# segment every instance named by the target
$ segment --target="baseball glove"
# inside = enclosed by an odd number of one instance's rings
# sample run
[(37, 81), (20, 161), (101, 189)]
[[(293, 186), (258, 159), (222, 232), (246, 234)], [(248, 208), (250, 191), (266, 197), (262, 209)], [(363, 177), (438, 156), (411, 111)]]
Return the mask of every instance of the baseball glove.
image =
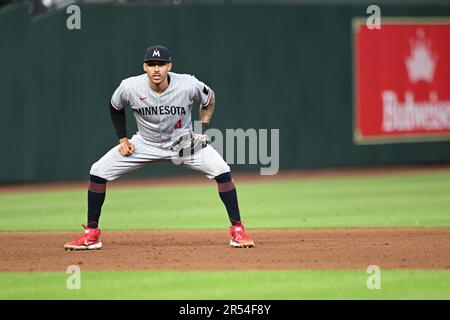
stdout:
[(178, 153), (179, 156), (182, 157), (185, 155), (193, 155), (197, 151), (207, 146), (211, 141), (209, 137), (205, 135), (196, 133), (189, 133), (182, 136), (177, 140), (170, 146), (170, 150)]

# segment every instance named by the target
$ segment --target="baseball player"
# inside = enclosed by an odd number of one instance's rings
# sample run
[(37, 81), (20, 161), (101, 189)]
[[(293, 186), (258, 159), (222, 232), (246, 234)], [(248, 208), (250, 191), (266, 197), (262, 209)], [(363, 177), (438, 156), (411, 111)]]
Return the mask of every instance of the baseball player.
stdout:
[[(172, 73), (172, 60), (167, 48), (159, 45), (149, 47), (145, 52), (143, 68), (146, 73), (123, 80), (113, 94), (109, 107), (113, 124), (116, 130), (119, 141), (119, 146), (114, 147), (91, 167), (88, 191), (88, 217), (83, 235), (64, 245), (66, 250), (89, 250), (101, 248), (99, 221), (102, 206), (104, 202), (107, 181), (112, 181), (127, 173), (153, 162), (162, 161), (170, 162), (176, 159), (185, 167), (198, 171), (217, 182), (219, 195), (226, 208), (231, 224), (229, 231), (231, 236), (230, 247), (254, 247), (254, 243), (247, 234), (241, 221), (236, 190), (229, 167), (218, 152), (211, 146), (209, 138), (203, 133), (212, 116), (215, 105), (215, 94), (209, 87), (191, 75)], [(202, 134), (192, 132), (191, 113), (194, 102), (200, 102), (200, 120), (202, 124)], [(130, 140), (127, 136), (125, 111), (129, 107), (137, 121), (138, 131)]]

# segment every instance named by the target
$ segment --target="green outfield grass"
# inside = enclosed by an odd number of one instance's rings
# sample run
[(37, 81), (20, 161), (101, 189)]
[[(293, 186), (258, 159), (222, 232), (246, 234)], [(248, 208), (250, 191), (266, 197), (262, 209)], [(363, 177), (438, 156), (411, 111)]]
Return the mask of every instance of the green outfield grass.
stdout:
[[(288, 181), (256, 184), (252, 183), (238, 183), (238, 193), (242, 215), (249, 228), (291, 228), (295, 227), (308, 228), (336, 227), (450, 227), (450, 171), (442, 173), (414, 174), (409, 175)], [(119, 188), (112, 188), (108, 190), (101, 220), (103, 229), (186, 229), (225, 228), (228, 224), (226, 212), (218, 196), (215, 183), (205, 179), (205, 185)], [(86, 218), (86, 190), (63, 191), (21, 193), (0, 195), (0, 230), (77, 230)]]
[[(369, 299), (450, 299), (450, 270), (429, 271), (421, 270), (381, 270), (381, 288), (369, 290), (367, 286), (367, 273), (363, 270), (352, 271), (344, 270), (305, 270), (301, 271), (250, 271), (204, 272), (156, 271), (128, 272), (82, 272), (80, 280), (81, 289), (67, 290), (66, 283), (69, 275), (64, 273), (4, 273), (0, 273), (0, 299), (105, 299), (175, 299)], [(239, 288), (230, 284), (235, 283), (239, 279)]]
[[(64, 273), (0, 273), (0, 299), (246, 299), (450, 299), (450, 270), (382, 270), (382, 290), (368, 290), (366, 286), (367, 275), (366, 270), (294, 270), (290, 271), (253, 271), (193, 272), (160, 271), (122, 272), (82, 272), (82, 290), (67, 290), (65, 281), (69, 275)], [(343, 178), (297, 181), (280, 181), (269, 183), (238, 183), (238, 189), (241, 211), (249, 228), (289, 228), (358, 227), (450, 227), (450, 172), (369, 177)], [(205, 185), (119, 188), (109, 188), (101, 222), (102, 229), (167, 229), (226, 228), (228, 224), (226, 213), (217, 193), (215, 184), (205, 179)], [(79, 225), (85, 222), (86, 190), (0, 194), (0, 230), (79, 230)], [(237, 279), (245, 284), (236, 289), (229, 284)]]

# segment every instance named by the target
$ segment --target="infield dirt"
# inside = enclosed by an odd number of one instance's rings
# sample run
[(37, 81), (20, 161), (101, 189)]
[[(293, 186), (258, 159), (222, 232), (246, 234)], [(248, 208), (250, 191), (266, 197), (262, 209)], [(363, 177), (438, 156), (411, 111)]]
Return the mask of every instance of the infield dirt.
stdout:
[(65, 251), (62, 246), (74, 237), (79, 236), (81, 232), (0, 232), (0, 241), (5, 245), (0, 248), (0, 272), (63, 271), (70, 265), (79, 265), (83, 271), (100, 270), (221, 270), (290, 269), (364, 269), (371, 265), (377, 265), (381, 268), (450, 269), (450, 228), (350, 228), (348, 229), (250, 229), (249, 233), (255, 241), (257, 247), (250, 249), (234, 249), (227, 246), (229, 239), (227, 230), (199, 230), (105, 231), (101, 238), (104, 246), (101, 250), (91, 251)]

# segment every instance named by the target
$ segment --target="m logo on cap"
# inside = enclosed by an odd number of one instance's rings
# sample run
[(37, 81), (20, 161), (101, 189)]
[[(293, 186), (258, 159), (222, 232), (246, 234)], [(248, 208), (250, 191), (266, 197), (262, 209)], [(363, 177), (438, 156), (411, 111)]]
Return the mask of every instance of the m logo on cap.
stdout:
[(152, 57), (158, 56), (159, 57), (160, 57), (160, 53), (158, 49), (155, 49), (153, 52)]

